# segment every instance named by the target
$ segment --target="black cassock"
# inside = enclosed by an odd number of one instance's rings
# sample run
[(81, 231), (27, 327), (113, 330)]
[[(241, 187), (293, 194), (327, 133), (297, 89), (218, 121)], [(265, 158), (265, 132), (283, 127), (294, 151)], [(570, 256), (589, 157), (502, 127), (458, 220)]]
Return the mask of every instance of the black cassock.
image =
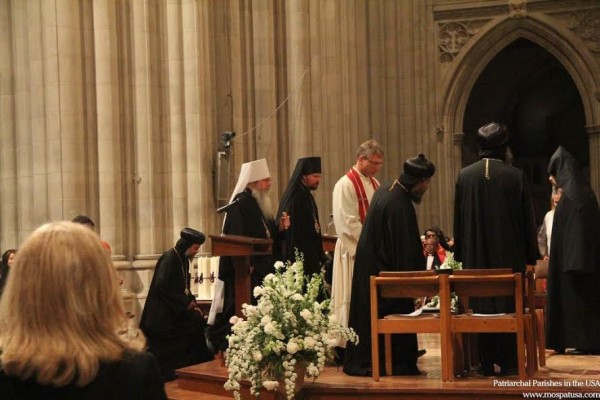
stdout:
[(189, 280), (189, 261), (185, 255), (186, 245), (181, 246), (179, 241), (177, 246), (165, 252), (159, 259), (156, 266), (140, 322), (140, 327), (148, 341), (148, 350), (156, 356), (165, 382), (176, 378), (174, 370), (182, 367), (199, 363), (213, 359), (212, 353), (208, 350), (205, 339), (204, 330), (206, 323), (203, 317), (195, 311), (186, 309), (195, 296), (186, 293)]
[(0, 298), (2, 294), (7, 281), (10, 267), (6, 264), (0, 261)]
[(274, 250), (277, 254), (277, 258), (285, 262), (290, 261), (295, 261), (295, 254), (296, 248), (304, 257), (304, 274), (309, 275), (321, 272), (321, 265), (326, 259), (323, 249), (321, 230), (319, 220), (318, 209), (310, 190), (301, 183), (296, 181), (294, 189), (289, 197), (283, 199), (277, 215), (280, 217), (284, 211), (290, 216), (290, 225), (289, 229), (285, 230), (275, 243)]
[[(256, 238), (273, 238), (276, 234), (276, 225), (274, 220), (265, 218), (257, 202), (252, 196), (250, 190), (246, 190), (233, 197), (237, 204), (228, 210), (224, 223), (223, 234), (238, 235)], [(223, 311), (216, 316), (214, 324), (208, 327), (211, 341), (216, 348), (223, 351), (229, 346), (226, 338), (231, 332), (230, 318), (235, 314), (236, 305), (235, 300), (235, 287), (234, 270), (231, 257), (220, 257), (219, 270), (219, 279), (224, 282), (224, 294)], [(253, 256), (251, 260), (253, 269), (251, 276), (252, 289), (261, 284), (265, 276), (274, 272), (274, 259), (272, 255), (262, 255), (260, 256)]]
[[(374, 194), (357, 246), (352, 285), (352, 292), (349, 317), (349, 326), (355, 330), (359, 337), (359, 345), (348, 343), (345, 353), (344, 372), (351, 375), (367, 376), (371, 374), (370, 293), (370, 276), (377, 276), (382, 271), (402, 271), (425, 270), (425, 264), (415, 210), (410, 194), (395, 181), (393, 188), (390, 183), (381, 185)], [(392, 336), (393, 374), (419, 374), (416, 366), (417, 354), (417, 339), (415, 334), (397, 334)], [(379, 316), (396, 313), (409, 313), (414, 311), (414, 301), (410, 299), (393, 299), (379, 302)], [(384, 357), (380, 357), (383, 371)], [(382, 337), (380, 337), (380, 348), (382, 349)]]
[[(511, 268), (515, 272), (525, 273), (526, 264), (534, 265), (537, 257), (537, 247), (535, 223), (530, 194), (527, 182), (522, 171), (499, 160), (493, 159), (483, 159), (463, 169), (457, 179), (455, 193), (454, 238), (454, 259), (463, 262), (463, 269), (496, 268)], [(514, 368), (516, 364), (516, 342), (514, 334), (480, 335), (480, 355), (485, 368), (492, 368), (492, 364), (496, 363), (506, 368)], [(480, 298), (471, 300), (470, 305), (474, 311), (480, 313), (496, 313), (515, 312), (514, 298)], [(489, 179), (485, 177), (486, 163)]]
[(600, 212), (597, 198), (589, 185), (585, 180), (583, 172), (574, 158), (561, 147), (552, 157), (549, 164), (549, 172), (555, 176), (559, 185), (563, 188), (563, 194), (555, 210), (552, 232), (548, 278), (547, 327), (547, 347), (559, 350), (571, 347), (583, 350), (600, 351)]

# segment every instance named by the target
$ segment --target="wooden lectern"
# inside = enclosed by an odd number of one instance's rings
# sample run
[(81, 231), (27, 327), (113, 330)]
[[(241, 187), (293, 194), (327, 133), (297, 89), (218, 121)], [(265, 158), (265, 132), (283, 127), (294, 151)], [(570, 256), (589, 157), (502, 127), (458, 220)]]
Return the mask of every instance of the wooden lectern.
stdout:
[(272, 254), (272, 240), (233, 235), (210, 235), (212, 245), (211, 250), (213, 256), (230, 256), (234, 267), (235, 287), (236, 315), (242, 317), (242, 304), (246, 303), (250, 305), (251, 295), (251, 282), (250, 278), (251, 256), (256, 255), (265, 255)]

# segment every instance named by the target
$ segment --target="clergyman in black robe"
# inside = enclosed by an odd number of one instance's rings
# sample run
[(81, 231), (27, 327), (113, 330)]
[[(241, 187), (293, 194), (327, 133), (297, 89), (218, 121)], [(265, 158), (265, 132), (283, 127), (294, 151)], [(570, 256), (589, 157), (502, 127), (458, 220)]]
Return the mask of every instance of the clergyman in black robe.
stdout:
[[(372, 374), (370, 295), (370, 276), (377, 276), (382, 271), (412, 271), (425, 269), (422, 244), (413, 203), (419, 203), (426, 190), (435, 171), (434, 165), (421, 154), (416, 157), (405, 161), (402, 174), (399, 180), (381, 185), (374, 194), (358, 241), (353, 275), (349, 317), (349, 326), (355, 330), (359, 337), (359, 343), (355, 345), (348, 342), (345, 354), (344, 365), (344, 372), (349, 375), (368, 376)], [(416, 365), (418, 352), (416, 334), (393, 334), (392, 339), (392, 362), (394, 375), (416, 375), (420, 373)], [(409, 313), (414, 311), (414, 303), (412, 299), (387, 299), (383, 301), (380, 297), (378, 313), (380, 317), (396, 313)], [(384, 357), (380, 357), (382, 370), (386, 370), (383, 366)], [(381, 337), (380, 348), (384, 348)]]
[[(463, 269), (510, 268), (515, 272), (525, 273), (526, 266), (535, 264), (537, 256), (537, 247), (535, 222), (529, 188), (523, 172), (507, 163), (509, 131), (503, 124), (491, 123), (480, 128), (477, 133), (477, 138), (480, 148), (480, 160), (462, 169), (456, 181), (454, 227), (455, 248), (454, 259), (463, 262)], [(516, 334), (493, 334), (479, 334), (479, 352), (484, 375), (495, 375), (494, 364), (501, 366), (501, 374), (513, 374), (517, 369)], [(514, 298), (476, 298), (470, 300), (470, 305), (476, 313), (506, 313), (515, 311)]]
[[(228, 209), (223, 226), (223, 234), (246, 236), (255, 238), (272, 239), (277, 235), (277, 228), (272, 213), (268, 194), (271, 184), (270, 174), (266, 159), (261, 159), (243, 164), (230, 204), (234, 205)], [(221, 256), (219, 264), (219, 278), (223, 283), (223, 294), (222, 307), (216, 307), (221, 300), (215, 297), (213, 304), (216, 308), (211, 307), (211, 312), (209, 318), (209, 337), (215, 349), (224, 351), (228, 346), (227, 335), (231, 334), (231, 326), (230, 319), (235, 313), (236, 308), (235, 299), (235, 273), (231, 257)], [(260, 255), (251, 257), (252, 272), (251, 277), (251, 289), (262, 284), (264, 278), (270, 273), (275, 273), (273, 255)]]
[(550, 160), (548, 170), (552, 182), (563, 190), (562, 196), (556, 207), (554, 216), (548, 273), (547, 314), (546, 324), (547, 346), (561, 352), (568, 348), (575, 348), (573, 354), (600, 354), (600, 212), (597, 198), (586, 179), (579, 163), (564, 147), (559, 147)]
[(311, 192), (319, 187), (321, 176), (321, 157), (308, 157), (299, 159), (282, 198), (277, 214), (278, 218), (289, 216), (290, 225), (276, 241), (274, 245), (274, 251), (278, 259), (284, 262), (296, 260), (296, 251), (302, 254), (304, 259), (304, 273), (308, 275), (320, 273), (322, 265), (327, 259), (323, 250), (321, 229), (317, 205)]
[(164, 381), (169, 381), (175, 379), (175, 369), (214, 359), (206, 344), (204, 332), (206, 325), (205, 319), (189, 289), (189, 259), (194, 257), (205, 238), (204, 234), (190, 228), (184, 228), (181, 232), (180, 237), (175, 246), (164, 253), (157, 262), (140, 323), (140, 327), (147, 339), (148, 349), (157, 358)]

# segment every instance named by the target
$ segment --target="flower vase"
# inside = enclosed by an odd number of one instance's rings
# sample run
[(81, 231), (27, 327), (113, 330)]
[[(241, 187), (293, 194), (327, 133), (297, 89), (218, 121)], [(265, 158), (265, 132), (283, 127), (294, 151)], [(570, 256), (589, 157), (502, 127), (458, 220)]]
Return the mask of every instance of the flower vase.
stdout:
[[(296, 377), (295, 384), (294, 393), (294, 397), (301, 391), (303, 386), (306, 370), (306, 366), (300, 363), (296, 363), (295, 368)], [(278, 386), (277, 391), (281, 394), (282, 398), (287, 398), (286, 388), (284, 379), (278, 381), (279, 385)]]

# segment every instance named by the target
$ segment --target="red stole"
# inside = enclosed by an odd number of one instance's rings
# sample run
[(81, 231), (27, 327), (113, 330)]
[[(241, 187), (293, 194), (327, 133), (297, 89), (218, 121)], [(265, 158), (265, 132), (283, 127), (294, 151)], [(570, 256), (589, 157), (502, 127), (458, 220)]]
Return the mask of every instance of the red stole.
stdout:
[[(355, 189), (357, 196), (359, 208), (359, 213), (360, 219), (362, 224), (364, 224), (365, 219), (369, 206), (369, 202), (359, 173), (353, 168), (351, 168), (346, 175), (352, 183)], [(375, 191), (379, 186), (376, 180), (372, 177), (369, 177), (370, 181)]]

